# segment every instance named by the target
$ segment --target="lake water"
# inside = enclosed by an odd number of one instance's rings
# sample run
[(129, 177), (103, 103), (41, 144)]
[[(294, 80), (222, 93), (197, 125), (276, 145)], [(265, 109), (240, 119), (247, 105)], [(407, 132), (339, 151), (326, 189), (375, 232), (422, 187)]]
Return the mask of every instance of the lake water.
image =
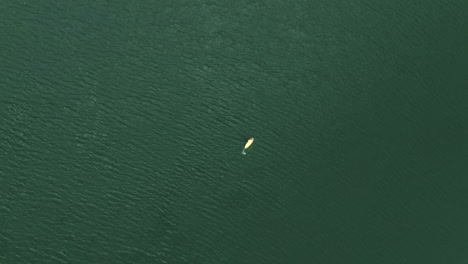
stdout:
[[(468, 158), (467, 1), (417, 1), (318, 0), (312, 1), (123, 1), (22, 1), (0, 2), (0, 263), (255, 263), (468, 263)], [(243, 145), (250, 136), (256, 140), (245, 156), (241, 154)]]

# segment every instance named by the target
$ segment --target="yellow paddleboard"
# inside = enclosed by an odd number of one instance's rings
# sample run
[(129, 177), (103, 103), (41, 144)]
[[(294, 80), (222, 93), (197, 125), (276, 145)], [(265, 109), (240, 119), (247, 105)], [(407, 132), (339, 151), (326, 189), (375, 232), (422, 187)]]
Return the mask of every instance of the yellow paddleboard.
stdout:
[(250, 138), (246, 143), (242, 152), (242, 154), (246, 155), (245, 150), (250, 147), (253, 143), (254, 142), (254, 138)]

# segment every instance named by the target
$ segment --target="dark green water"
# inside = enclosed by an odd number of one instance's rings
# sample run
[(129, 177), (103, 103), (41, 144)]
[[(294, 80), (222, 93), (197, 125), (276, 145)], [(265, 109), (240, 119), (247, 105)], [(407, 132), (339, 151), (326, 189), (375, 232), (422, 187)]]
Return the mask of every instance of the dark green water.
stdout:
[[(1, 1), (0, 7), (0, 263), (401, 263), (468, 263), (468, 158), (467, 1), (412, 1), (321, 0), (315, 1), (93, 1), (22, 1)], [(257, 140), (246, 156), (240, 154), (246, 138), (254, 136)]]

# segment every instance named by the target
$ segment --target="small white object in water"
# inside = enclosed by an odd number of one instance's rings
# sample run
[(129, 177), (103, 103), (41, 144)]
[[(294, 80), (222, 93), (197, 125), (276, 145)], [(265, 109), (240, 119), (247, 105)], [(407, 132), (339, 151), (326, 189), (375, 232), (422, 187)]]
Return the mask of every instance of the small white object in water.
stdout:
[(254, 142), (254, 138), (253, 137), (249, 139), (248, 140), (246, 143), (242, 152), (242, 154), (246, 155), (246, 154), (245, 150), (250, 147), (253, 143)]

